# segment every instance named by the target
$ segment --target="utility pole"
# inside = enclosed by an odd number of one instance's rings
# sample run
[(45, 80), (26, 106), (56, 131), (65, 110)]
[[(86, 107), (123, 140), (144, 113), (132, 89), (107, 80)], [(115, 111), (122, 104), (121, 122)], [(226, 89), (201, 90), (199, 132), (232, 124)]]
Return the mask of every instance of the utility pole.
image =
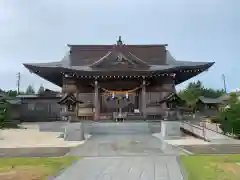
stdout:
[(19, 95), (20, 91), (20, 83), (21, 75), (19, 71), (17, 74), (17, 92)]
[(226, 82), (225, 75), (223, 73), (222, 76), (224, 88), (225, 93), (227, 93), (226, 86)]

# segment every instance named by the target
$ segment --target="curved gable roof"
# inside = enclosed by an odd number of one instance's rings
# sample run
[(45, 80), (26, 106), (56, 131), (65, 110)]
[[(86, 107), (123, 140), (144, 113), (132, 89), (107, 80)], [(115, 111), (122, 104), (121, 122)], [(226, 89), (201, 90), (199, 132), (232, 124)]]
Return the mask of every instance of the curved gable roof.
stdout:
[[(74, 66), (90, 65), (97, 61), (102, 57), (103, 57), (109, 52), (113, 51), (116, 47), (116, 45), (69, 45), (70, 47), (70, 53), (71, 65)], [(124, 49), (140, 59), (151, 65), (162, 65), (166, 64), (166, 45), (123, 45), (121, 46), (125, 48)]]

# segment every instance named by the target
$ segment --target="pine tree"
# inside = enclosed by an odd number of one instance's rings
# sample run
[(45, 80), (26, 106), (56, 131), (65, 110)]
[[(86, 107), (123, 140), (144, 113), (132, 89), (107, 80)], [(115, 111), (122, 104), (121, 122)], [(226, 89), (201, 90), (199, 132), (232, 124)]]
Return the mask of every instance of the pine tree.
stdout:
[(33, 86), (31, 85), (29, 85), (26, 90), (26, 94), (28, 95), (35, 94), (35, 91)]
[(45, 90), (46, 89), (42, 86), (44, 85), (41, 85), (38, 90), (38, 94), (42, 94)]

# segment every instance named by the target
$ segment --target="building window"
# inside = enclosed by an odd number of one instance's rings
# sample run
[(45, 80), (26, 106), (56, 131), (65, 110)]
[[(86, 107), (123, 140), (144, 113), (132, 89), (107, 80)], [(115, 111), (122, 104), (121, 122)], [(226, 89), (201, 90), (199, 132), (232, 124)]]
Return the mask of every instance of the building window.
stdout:
[(37, 104), (35, 108), (37, 111), (41, 111), (45, 110), (44, 104)]
[(30, 103), (28, 104), (27, 105), (28, 110), (33, 110), (31, 111), (35, 110), (35, 104)]

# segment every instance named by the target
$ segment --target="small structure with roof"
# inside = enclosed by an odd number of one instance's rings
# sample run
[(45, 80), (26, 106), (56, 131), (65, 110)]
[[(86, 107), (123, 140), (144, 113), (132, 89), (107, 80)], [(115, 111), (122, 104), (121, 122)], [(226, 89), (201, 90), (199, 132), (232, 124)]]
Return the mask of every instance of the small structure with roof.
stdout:
[(204, 109), (218, 109), (220, 106), (221, 105), (224, 103), (223, 99), (221, 97), (217, 98), (209, 98), (201, 96), (200, 96), (197, 101), (196, 103), (197, 107), (199, 110)]
[(21, 102), (21, 107), (19, 111), (20, 113), (20, 117), (22, 122), (32, 122), (51, 121), (60, 120), (60, 113), (61, 107), (58, 103), (58, 102), (61, 98), (61, 94), (59, 92), (55, 92), (48, 89), (45, 90), (45, 91), (39, 94), (35, 95), (36, 94), (24, 95), (19, 95), (13, 100), (17, 100)]

